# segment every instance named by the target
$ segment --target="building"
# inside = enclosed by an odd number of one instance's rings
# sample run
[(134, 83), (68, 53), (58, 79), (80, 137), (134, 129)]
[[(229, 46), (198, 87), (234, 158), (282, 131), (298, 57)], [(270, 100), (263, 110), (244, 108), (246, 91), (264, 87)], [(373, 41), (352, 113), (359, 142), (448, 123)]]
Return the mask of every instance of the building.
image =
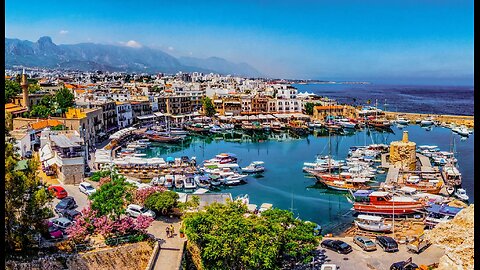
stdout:
[(77, 101), (76, 103), (77, 107), (90, 109), (95, 108), (101, 108), (103, 116), (102, 118), (103, 124), (103, 132), (106, 134), (110, 134), (118, 130), (117, 114), (116, 103), (115, 101), (101, 100), (97, 100), (93, 101)]
[(401, 141), (393, 141), (390, 145), (390, 149), (389, 162), (394, 165), (394, 166), (403, 170), (407, 170), (414, 171), (416, 167), (416, 143), (408, 140), (408, 131), (404, 131), (403, 136)]
[(190, 96), (173, 95), (169, 95), (167, 96), (159, 97), (158, 100), (158, 106), (159, 112), (175, 115), (188, 114), (192, 112), (191, 100)]
[(353, 107), (349, 105), (327, 105), (325, 106), (314, 106), (313, 111), (313, 117), (316, 119), (322, 120), (326, 120), (327, 117), (338, 117), (357, 118), (357, 110)]
[(148, 101), (134, 101), (130, 102), (132, 110), (133, 123), (138, 123), (138, 117), (141, 116), (148, 115), (152, 115), (153, 113), (151, 103)]
[(126, 102), (116, 102), (116, 106), (117, 122), (118, 129), (121, 129), (129, 126), (133, 124), (133, 116), (132, 107), (130, 103)]
[(39, 154), (40, 160), (43, 166), (53, 169), (56, 173), (58, 179), (64, 184), (77, 184), (83, 182), (86, 162), (85, 147), (82, 139), (77, 131), (58, 131), (44, 130), (41, 134), (41, 148)]

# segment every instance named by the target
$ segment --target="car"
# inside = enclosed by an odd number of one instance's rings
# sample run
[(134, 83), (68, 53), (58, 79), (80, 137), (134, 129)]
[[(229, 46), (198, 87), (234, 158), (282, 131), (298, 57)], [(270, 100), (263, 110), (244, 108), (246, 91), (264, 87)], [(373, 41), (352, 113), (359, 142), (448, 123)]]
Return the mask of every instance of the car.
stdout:
[(54, 225), (59, 228), (59, 229), (63, 231), (70, 226), (74, 224), (74, 222), (64, 217), (59, 217), (61, 218), (56, 218), (51, 221), (53, 224)]
[(31, 150), (29, 150), (25, 152), (25, 158), (32, 158), (33, 155)]
[(96, 190), (90, 183), (86, 182), (83, 182), (79, 184), (79, 189), (80, 191), (88, 196), (89, 196), (96, 192)]
[(321, 269), (319, 270), (336, 270), (339, 268), (334, 264), (322, 264)]
[(386, 252), (395, 252), (399, 251), (397, 242), (391, 237), (387, 236), (377, 236), (376, 239), (376, 243)]
[(323, 248), (327, 248), (341, 254), (347, 254), (351, 252), (352, 251), (352, 247), (348, 244), (340, 240), (337, 240), (330, 239), (322, 241), (321, 246)]
[(129, 206), (128, 204), (126, 211), (127, 215), (128, 215), (135, 218), (141, 215), (149, 216), (153, 218), (155, 218), (156, 215), (155, 214), (152, 210), (149, 210), (139, 205), (134, 204), (130, 204)]
[(419, 268), (416, 264), (412, 262), (412, 258), (407, 259), (409, 260), (394, 263), (390, 266), (390, 270), (415, 270)]
[(43, 234), (44, 238), (48, 240), (54, 240), (63, 239), (64, 235), (64, 234), (61, 229), (52, 222), (48, 222), (47, 224), (48, 228), (48, 233)]
[(373, 241), (366, 237), (360, 236), (356, 236), (353, 238), (353, 242), (355, 243), (365, 251), (373, 251), (377, 249), (376, 246), (376, 245)]
[(68, 194), (66, 190), (62, 187), (53, 185), (48, 187), (48, 191), (54, 195), (57, 199), (62, 199), (68, 196)]
[(79, 211), (72, 209), (69, 210), (65, 210), (60, 213), (61, 215), (62, 216), (72, 221), (74, 221), (76, 216), (80, 216), (83, 215)]
[(55, 206), (55, 211), (56, 213), (60, 213), (64, 211), (65, 210), (75, 209), (77, 206), (77, 205), (74, 198), (70, 196), (68, 196), (64, 198)]

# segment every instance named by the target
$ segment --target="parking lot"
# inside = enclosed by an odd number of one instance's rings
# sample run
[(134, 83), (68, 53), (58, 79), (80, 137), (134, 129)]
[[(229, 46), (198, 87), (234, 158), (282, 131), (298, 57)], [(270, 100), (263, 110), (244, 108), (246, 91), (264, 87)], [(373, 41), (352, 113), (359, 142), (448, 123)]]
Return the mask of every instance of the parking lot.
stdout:
[[(88, 199), (87, 195), (81, 192), (80, 191), (78, 185), (68, 185), (58, 184), (56, 185), (61, 186), (67, 191), (68, 195), (74, 198), (78, 206), (75, 210), (80, 211), (83, 209), (88, 206)], [(54, 198), (52, 202), (52, 209), (57, 205), (60, 200), (56, 198)], [(93, 187), (97, 188), (98, 184), (98, 183), (90, 181), (86, 181), (93, 185)], [(55, 217), (58, 217), (58, 214), (55, 214)]]
[[(435, 263), (439, 261), (440, 257), (444, 255), (444, 250), (434, 245), (431, 245), (418, 255), (407, 251), (406, 245), (400, 243), (398, 252), (390, 253), (384, 252), (377, 244), (377, 250), (368, 252), (361, 249), (358, 245), (353, 242), (353, 237), (345, 237), (341, 238), (323, 238), (323, 240), (330, 239), (341, 240), (352, 246), (352, 251), (348, 254), (340, 254), (325, 248), (328, 262), (338, 265), (339, 269), (372, 270), (376, 269), (380, 270), (389, 269), (393, 263), (406, 260), (412, 256), (412, 261), (418, 265), (422, 264), (427, 265)], [(375, 242), (375, 238), (371, 240)]]

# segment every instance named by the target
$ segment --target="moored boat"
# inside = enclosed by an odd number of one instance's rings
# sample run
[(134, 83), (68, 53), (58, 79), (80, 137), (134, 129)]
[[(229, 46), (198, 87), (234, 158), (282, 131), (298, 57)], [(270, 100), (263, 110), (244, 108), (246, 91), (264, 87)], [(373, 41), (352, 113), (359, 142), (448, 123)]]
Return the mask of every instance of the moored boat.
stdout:
[(358, 228), (369, 231), (380, 232), (389, 232), (393, 229), (391, 224), (386, 224), (383, 217), (377, 216), (368, 215), (360, 214), (354, 222), (358, 227)]
[(424, 209), (426, 205), (422, 201), (417, 201), (412, 198), (401, 196), (393, 196), (388, 192), (363, 190), (359, 190), (352, 194), (354, 198), (353, 207), (356, 212), (363, 213), (367, 213), (389, 215), (403, 215), (416, 213)]

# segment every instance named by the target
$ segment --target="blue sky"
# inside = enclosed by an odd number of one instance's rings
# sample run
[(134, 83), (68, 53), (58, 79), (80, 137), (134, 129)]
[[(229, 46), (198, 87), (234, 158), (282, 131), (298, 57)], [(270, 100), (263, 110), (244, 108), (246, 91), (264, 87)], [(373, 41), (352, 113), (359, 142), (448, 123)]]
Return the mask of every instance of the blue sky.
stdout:
[(221, 57), (234, 62), (247, 62), (266, 75), (284, 78), (339, 80), (359, 80), (383, 83), (428, 84), (460, 84), (473, 85), (473, 53), (474, 49), (473, 22), (473, 1), (454, 0), (450, 1), (434, 0), (429, 1), (391, 0), (374, 1), (368, 0), (333, 1), (187, 1), (87, 1), (19, 1), (6, 0), (6, 37), (36, 41), (40, 36), (49, 35), (56, 44), (70, 44), (88, 42), (134, 46), (146, 46), (160, 49), (175, 56), (190, 56), (204, 58), (212, 56)]

